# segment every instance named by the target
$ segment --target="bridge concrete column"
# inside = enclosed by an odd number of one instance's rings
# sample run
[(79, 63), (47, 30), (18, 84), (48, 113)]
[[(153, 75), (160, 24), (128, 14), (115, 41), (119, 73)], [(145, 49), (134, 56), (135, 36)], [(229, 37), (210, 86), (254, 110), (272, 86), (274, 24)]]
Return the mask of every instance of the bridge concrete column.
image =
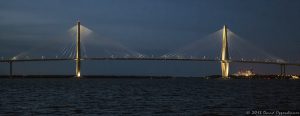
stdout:
[(286, 76), (286, 65), (284, 65), (284, 76)]
[(75, 58), (76, 62), (76, 76), (78, 79), (81, 75), (80, 69), (81, 67), (81, 58), (80, 43), (80, 21), (78, 21), (77, 24), (77, 32), (76, 47), (76, 60)]
[(9, 63), (9, 72), (10, 70), (9, 74), (11, 78), (13, 75), (13, 62), (11, 60)]
[(221, 67), (222, 75), (223, 78), (228, 78), (229, 72), (229, 56), (228, 47), (227, 32), (227, 27), (228, 26), (224, 25), (223, 30), (222, 45), (221, 63)]
[(284, 64), (280, 64), (280, 68), (281, 72), (280, 71), (280, 76), (286, 76), (286, 65)]

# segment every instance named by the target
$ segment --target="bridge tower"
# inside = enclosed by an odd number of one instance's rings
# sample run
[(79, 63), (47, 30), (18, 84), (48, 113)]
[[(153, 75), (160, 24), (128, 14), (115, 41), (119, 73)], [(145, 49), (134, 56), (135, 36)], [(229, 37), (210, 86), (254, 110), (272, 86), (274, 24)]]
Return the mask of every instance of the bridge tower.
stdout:
[(228, 78), (229, 72), (229, 56), (228, 47), (227, 32), (227, 27), (228, 26), (224, 25), (223, 30), (222, 45), (221, 63), (221, 67), (222, 75), (223, 78)]
[(81, 67), (81, 57), (80, 42), (80, 22), (78, 19), (77, 24), (77, 31), (76, 46), (76, 60), (75, 58), (76, 62), (76, 76), (78, 79), (81, 75), (80, 69)]

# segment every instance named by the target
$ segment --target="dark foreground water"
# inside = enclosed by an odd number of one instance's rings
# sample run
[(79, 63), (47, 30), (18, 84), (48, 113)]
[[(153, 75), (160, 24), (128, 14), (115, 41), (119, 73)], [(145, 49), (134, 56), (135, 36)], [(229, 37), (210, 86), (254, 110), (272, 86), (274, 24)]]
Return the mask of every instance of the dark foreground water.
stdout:
[(246, 111), (257, 110), (265, 110), (269, 111), (286, 110), (299, 110), (300, 106), (300, 81), (290, 80), (229, 80), (213, 79), (189, 78), (161, 79), (96, 79), (90, 78), (80, 79), (66, 78), (62, 79), (54, 78), (44, 78), (40, 79), (34, 78), (29, 79), (0, 79), (0, 115), (74, 115), (152, 115), (211, 115), (215, 114), (234, 115), (245, 115)]

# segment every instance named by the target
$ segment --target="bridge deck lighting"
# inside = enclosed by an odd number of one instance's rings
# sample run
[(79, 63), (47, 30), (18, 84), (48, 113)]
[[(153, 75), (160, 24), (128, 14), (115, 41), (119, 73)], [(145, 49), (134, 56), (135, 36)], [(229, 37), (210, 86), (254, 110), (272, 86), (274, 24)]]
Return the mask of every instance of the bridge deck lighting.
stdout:
[(293, 75), (292, 74), (292, 79), (299, 79), (299, 76)]

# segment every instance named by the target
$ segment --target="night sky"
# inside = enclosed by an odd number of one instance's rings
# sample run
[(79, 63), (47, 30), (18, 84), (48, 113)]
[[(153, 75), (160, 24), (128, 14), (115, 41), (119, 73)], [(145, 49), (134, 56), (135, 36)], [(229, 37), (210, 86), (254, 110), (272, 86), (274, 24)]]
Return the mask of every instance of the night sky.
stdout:
[[(62, 0), (0, 0), (0, 56), (6, 58), (10, 58), (23, 52), (29, 51), (37, 48), (41, 51), (45, 52), (44, 56), (49, 56), (57, 54), (52, 48), (64, 47), (69, 41), (67, 35), (69, 29), (80, 19), (83, 25), (92, 30), (99, 38), (104, 37), (120, 43), (129, 48), (140, 53), (150, 55), (159, 56), (198, 40), (222, 28), (224, 24), (228, 25), (230, 30), (271, 54), (291, 62), (300, 62), (300, 35), (299, 31), (300, 25), (300, 0)], [(83, 74), (124, 75), (165, 75), (188, 76), (200, 76), (214, 74), (220, 74), (220, 63), (184, 62), (166, 62), (160, 61), (156, 62), (148, 61), (90, 61), (83, 64)], [(15, 63), (15, 74), (73, 74), (75, 70), (74, 62), (59, 62)], [(240, 68), (249, 67), (254, 68), (254, 72), (267, 74), (272, 73), (279, 73), (279, 66), (273, 65), (232, 65), (232, 73)], [(8, 64), (0, 63), (0, 74), (8, 74)], [(288, 69), (288, 73), (299, 74), (300, 68), (293, 67)], [(33, 50), (28, 56), (36, 55)]]

